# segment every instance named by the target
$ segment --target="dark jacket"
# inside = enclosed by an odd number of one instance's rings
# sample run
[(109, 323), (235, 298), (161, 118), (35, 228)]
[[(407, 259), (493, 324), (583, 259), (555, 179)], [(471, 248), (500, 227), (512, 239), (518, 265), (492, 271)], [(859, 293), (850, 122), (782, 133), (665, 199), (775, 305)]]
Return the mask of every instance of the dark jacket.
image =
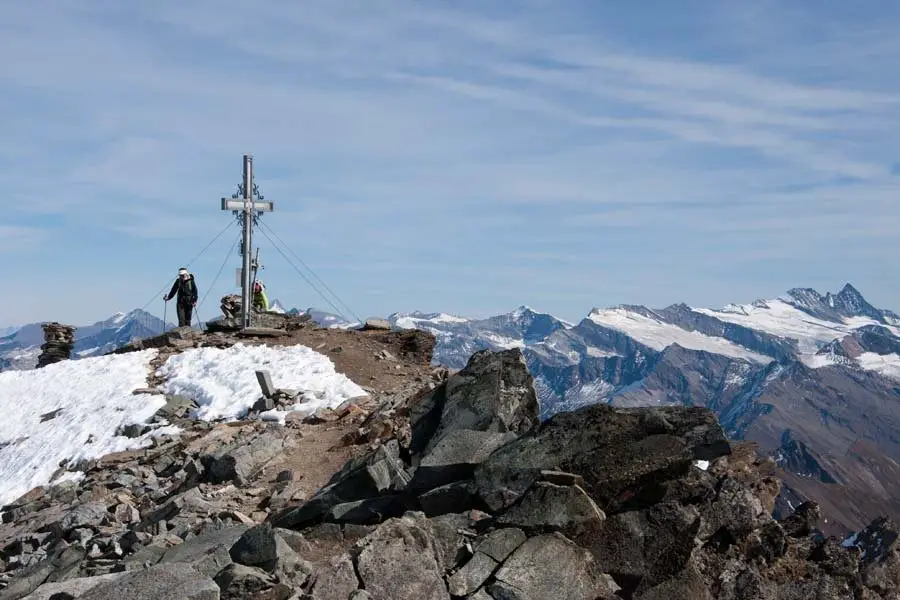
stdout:
[(167, 297), (171, 299), (177, 295), (177, 299), (178, 303), (183, 304), (192, 305), (196, 303), (198, 298), (198, 293), (193, 274), (192, 273), (186, 281), (179, 276), (174, 283)]

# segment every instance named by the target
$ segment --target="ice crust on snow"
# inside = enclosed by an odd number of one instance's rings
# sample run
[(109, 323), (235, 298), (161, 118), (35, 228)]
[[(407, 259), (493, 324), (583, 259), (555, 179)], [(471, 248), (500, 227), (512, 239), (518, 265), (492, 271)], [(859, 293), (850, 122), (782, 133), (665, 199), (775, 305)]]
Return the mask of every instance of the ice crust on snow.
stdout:
[[(146, 387), (151, 361), (156, 355), (156, 349), (137, 352), (58, 362), (37, 370), (0, 372), (0, 410), (5, 416), (0, 422), (0, 506), (8, 504), (35, 487), (48, 484), (63, 460), (72, 464), (84, 459), (96, 459), (106, 454), (149, 445), (151, 437), (178, 432), (176, 427), (164, 426), (135, 439), (115, 435), (120, 426), (146, 422), (166, 403), (163, 395), (133, 395), (135, 389)], [(261, 394), (255, 375), (255, 370), (268, 369), (276, 386), (305, 392), (313, 399), (294, 407), (303, 412), (311, 412), (321, 407), (333, 407), (352, 397), (365, 396), (364, 390), (343, 375), (337, 373), (329, 358), (303, 346), (275, 347), (238, 345), (224, 350), (209, 348), (192, 349), (170, 358), (159, 370), (171, 379), (164, 387), (167, 393), (178, 393), (195, 397), (201, 406), (196, 417), (206, 420), (241, 417)], [(79, 479), (81, 473), (65, 472), (51, 483)], [(270, 411), (264, 418), (282, 420), (284, 413)]]
[(696, 331), (688, 331), (674, 325), (639, 314), (624, 308), (619, 307), (610, 309), (596, 309), (587, 317), (596, 324), (623, 332), (637, 341), (656, 350), (661, 350), (674, 343), (688, 349), (704, 351), (765, 364), (771, 362), (772, 358), (751, 351), (725, 339), (706, 335)]
[[(276, 388), (292, 389), (305, 392), (314, 398), (292, 408), (308, 414), (319, 408), (334, 407), (351, 398), (368, 395), (362, 388), (345, 376), (336, 372), (333, 362), (327, 357), (304, 346), (274, 347), (237, 345), (225, 349), (211, 348), (195, 348), (171, 357), (157, 372), (167, 379), (162, 389), (169, 394), (179, 394), (194, 398), (200, 406), (196, 417), (206, 420), (237, 418), (245, 414), (261, 395), (255, 374), (255, 370), (268, 370)], [(265, 416), (280, 420), (285, 413), (271, 411)]]
[(165, 403), (162, 396), (134, 396), (131, 391), (145, 386), (151, 360), (156, 354), (154, 350), (55, 363), (38, 370), (0, 372), (0, 410), (5, 415), (0, 425), (0, 506), (7, 504), (34, 487), (48, 483), (62, 460), (74, 462), (149, 444), (149, 434), (136, 439), (114, 435), (119, 426), (146, 421)]

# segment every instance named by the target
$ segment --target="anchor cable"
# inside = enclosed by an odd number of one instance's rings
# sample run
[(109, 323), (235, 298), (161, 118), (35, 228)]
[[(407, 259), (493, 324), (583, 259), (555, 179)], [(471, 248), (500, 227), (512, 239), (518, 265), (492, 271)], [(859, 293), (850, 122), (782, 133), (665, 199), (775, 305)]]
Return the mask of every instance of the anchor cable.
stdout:
[[(307, 278), (305, 274), (301, 271), (272, 239), (263, 228), (259, 230), (269, 241), (275, 249), (298, 274), (317, 293), (322, 297), (339, 316), (345, 320), (349, 321), (339, 308), (326, 296), (318, 289), (314, 283)], [(361, 323), (364, 323), (359, 317), (350, 311), (353, 316)]]
[[(349, 313), (360, 323), (364, 321), (345, 303), (342, 300), (327, 284), (318, 277), (315, 273), (287, 244), (274, 230), (265, 223), (260, 220), (259, 225), (267, 230), (281, 243), (283, 247), (303, 265), (315, 279), (321, 283), (322, 285), (338, 302)], [(303, 278), (315, 289), (311, 282), (304, 276)], [(338, 309), (338, 314), (346, 319), (346, 317)], [(326, 298), (330, 305), (337, 310), (337, 308)], [(275, 246), (271, 239), (266, 236), (269, 240)], [(295, 265), (295, 270), (299, 271)], [(321, 296), (322, 294), (316, 290)]]
[[(198, 309), (203, 306), (203, 304), (223, 271), (234, 249), (242, 236), (238, 236), (231, 246), (212, 283), (208, 286), (206, 292), (200, 301), (197, 306)], [(199, 313), (199, 310), (196, 312)]]
[[(221, 230), (200, 252), (184, 265), (188, 267), (203, 255), (215, 241), (217, 241), (232, 225), (230, 222), (226, 227)], [(165, 292), (168, 287), (170, 287), (171, 283), (167, 283), (139, 310), (144, 311), (158, 298), (161, 293)]]

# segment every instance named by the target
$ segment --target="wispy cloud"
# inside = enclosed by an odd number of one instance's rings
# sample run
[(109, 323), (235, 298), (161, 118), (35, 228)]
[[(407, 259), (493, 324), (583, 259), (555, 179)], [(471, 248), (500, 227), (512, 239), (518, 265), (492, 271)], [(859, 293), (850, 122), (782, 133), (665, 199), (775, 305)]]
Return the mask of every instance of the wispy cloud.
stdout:
[(36, 251), (39, 246), (47, 240), (48, 236), (46, 231), (42, 228), (19, 226), (0, 225), (0, 253), (9, 254), (24, 254)]
[[(60, 0), (38, 0), (7, 6), (0, 27), (0, 51), (11, 58), (0, 72), (0, 108), (10, 117), (0, 140), (0, 182), (10, 207), (0, 249), (40, 243), (57, 265), (39, 270), (73, 269), (89, 280), (93, 267), (74, 262), (79, 253), (135, 262), (176, 262), (202, 245), (232, 217), (218, 210), (218, 197), (230, 195), (239, 179), (241, 152), (255, 153), (259, 184), (277, 207), (267, 222), (314, 266), (322, 265), (334, 287), (375, 313), (411, 307), (454, 311), (504, 309), (528, 301), (577, 319), (591, 290), (602, 300), (659, 303), (680, 300), (713, 303), (780, 291), (810, 273), (832, 272), (822, 286), (851, 277), (865, 259), (888, 267), (886, 248), (900, 221), (896, 202), (900, 87), (890, 75), (900, 53), (892, 25), (900, 24), (900, 10), (885, 5), (880, 14), (786, 7), (779, 3), (723, 2), (708, 10), (681, 9), (649, 19), (646, 11), (620, 3), (520, 1), (494, 5), (468, 3), (440, 6), (405, 0), (269, 2), (248, 8), (235, 0), (70, 3)], [(299, 291), (293, 271), (269, 248), (270, 286)], [(888, 300), (900, 290), (889, 278), (872, 277), (867, 291)], [(720, 282), (728, 264), (741, 266), (727, 289)], [(405, 290), (396, 297), (380, 292), (386, 280)], [(137, 301), (125, 292), (117, 308)], [(453, 276), (459, 283), (444, 286), (439, 278)], [(86, 304), (75, 312), (102, 310)]]

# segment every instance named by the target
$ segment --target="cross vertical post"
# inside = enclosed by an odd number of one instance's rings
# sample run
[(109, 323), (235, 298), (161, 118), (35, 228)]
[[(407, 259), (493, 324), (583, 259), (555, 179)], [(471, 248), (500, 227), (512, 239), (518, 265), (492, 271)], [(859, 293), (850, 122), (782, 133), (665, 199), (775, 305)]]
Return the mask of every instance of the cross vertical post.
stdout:
[(243, 250), (242, 281), (242, 328), (245, 329), (251, 326), (251, 273), (250, 269), (252, 249), (252, 235), (253, 183), (253, 163), (252, 155), (245, 155), (243, 157)]
[(252, 285), (255, 269), (252, 269), (252, 229), (256, 218), (264, 212), (270, 212), (274, 210), (274, 204), (270, 202), (263, 202), (264, 198), (259, 192), (254, 180), (252, 155), (246, 154), (243, 157), (243, 172), (242, 183), (239, 187), (239, 191), (230, 198), (221, 198), (221, 209), (231, 211), (235, 216), (239, 216), (242, 228), (243, 240), (241, 251), (243, 261), (241, 274), (242, 300), (241, 329), (251, 328)]

